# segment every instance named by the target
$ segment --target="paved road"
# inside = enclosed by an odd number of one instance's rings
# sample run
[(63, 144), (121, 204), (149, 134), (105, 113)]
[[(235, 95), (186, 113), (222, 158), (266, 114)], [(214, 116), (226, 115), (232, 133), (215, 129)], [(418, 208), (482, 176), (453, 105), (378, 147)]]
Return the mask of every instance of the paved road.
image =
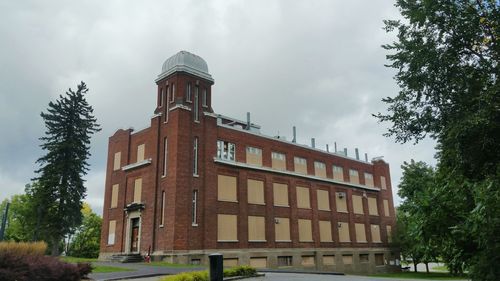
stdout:
[[(130, 263), (99, 262), (95, 262), (92, 264), (107, 266), (120, 267), (134, 269), (134, 271), (111, 272), (109, 273), (93, 273), (89, 274), (89, 277), (97, 281), (112, 280), (122, 280), (128, 278), (146, 277), (150, 276), (167, 275), (176, 274), (181, 272), (203, 270), (207, 268), (176, 268), (157, 266), (151, 266), (142, 264)], [(140, 279), (133, 279), (137, 281)]]

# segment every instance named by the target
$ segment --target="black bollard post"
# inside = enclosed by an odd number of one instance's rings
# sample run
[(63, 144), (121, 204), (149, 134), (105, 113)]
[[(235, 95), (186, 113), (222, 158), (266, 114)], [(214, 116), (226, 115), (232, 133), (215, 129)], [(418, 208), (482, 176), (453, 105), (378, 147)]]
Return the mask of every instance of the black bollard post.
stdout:
[(218, 253), (214, 253), (209, 255), (210, 268), (209, 273), (209, 280), (212, 281), (222, 281), (223, 279), (223, 255)]

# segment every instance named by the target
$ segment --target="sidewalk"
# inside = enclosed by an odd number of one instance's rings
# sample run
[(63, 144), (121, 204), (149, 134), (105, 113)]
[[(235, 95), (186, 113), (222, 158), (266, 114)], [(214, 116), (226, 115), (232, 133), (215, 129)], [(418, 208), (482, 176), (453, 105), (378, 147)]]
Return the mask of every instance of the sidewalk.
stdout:
[[(95, 262), (91, 264), (107, 266), (120, 267), (134, 269), (134, 271), (111, 272), (109, 273), (91, 273), (88, 277), (93, 279), (97, 281), (114, 280), (119, 280), (136, 278), (143, 277), (140, 279), (134, 279), (138, 281), (145, 277), (159, 276), (176, 274), (181, 272), (194, 271), (204, 270), (207, 268), (201, 267), (197, 268), (189, 267), (184, 268), (180, 267), (176, 267), (154, 266), (138, 263), (127, 263), (105, 262)], [(154, 279), (154, 278), (150, 281), (154, 281), (160, 278)]]

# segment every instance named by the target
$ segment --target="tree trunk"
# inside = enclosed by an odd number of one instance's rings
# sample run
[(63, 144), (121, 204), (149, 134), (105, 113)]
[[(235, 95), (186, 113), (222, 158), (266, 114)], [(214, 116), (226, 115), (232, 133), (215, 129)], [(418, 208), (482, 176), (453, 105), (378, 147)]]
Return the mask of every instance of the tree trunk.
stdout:
[(414, 260), (413, 262), (414, 266), (414, 272), (417, 272), (417, 264), (419, 263)]
[(52, 241), (51, 250), (51, 256), (59, 256), (59, 243), (60, 239), (53, 237), (51, 243)]
[(427, 273), (429, 273), (429, 269), (428, 262), (425, 262), (426, 270)]

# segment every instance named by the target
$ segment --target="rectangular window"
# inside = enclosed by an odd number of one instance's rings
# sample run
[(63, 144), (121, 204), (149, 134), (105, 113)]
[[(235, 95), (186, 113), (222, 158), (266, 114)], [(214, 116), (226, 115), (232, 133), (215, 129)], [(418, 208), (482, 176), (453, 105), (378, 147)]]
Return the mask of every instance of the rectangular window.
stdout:
[(370, 173), (364, 173), (365, 181), (365, 185), (369, 187), (374, 187), (373, 175)]
[(135, 203), (139, 203), (141, 202), (142, 186), (142, 178), (136, 178), (134, 184), (134, 193), (133, 202)]
[(294, 171), (297, 173), (303, 174), (307, 174), (307, 160), (304, 158), (298, 157), (294, 157)]
[(331, 228), (331, 222), (329, 221), (319, 221), (320, 238), (320, 242), (333, 242)]
[(164, 118), (164, 123), (166, 123), (168, 122), (169, 110), (168, 106), (168, 102), (170, 99), (170, 89), (168, 85), (167, 84), (166, 91), (166, 99), (167, 103), (165, 104), (165, 108), (164, 113), (165, 111)]
[(278, 170), (282, 170), (282, 171), (286, 170), (286, 158), (285, 154), (276, 152), (272, 152), (271, 157), (272, 155), (272, 168)]
[(343, 168), (339, 166), (334, 165), (333, 168), (333, 176), (334, 180), (343, 181), (344, 181), (344, 179)]
[(357, 170), (351, 169), (349, 170), (350, 182), (355, 184), (359, 184), (359, 175)]
[(162, 107), (164, 102), (164, 90), (163, 87), (160, 91), (159, 102), (159, 107)]
[(108, 235), (108, 239), (107, 244), (110, 245), (114, 245), (115, 241), (116, 222), (116, 220), (110, 220), (109, 222)]
[(254, 268), (267, 268), (267, 258), (265, 257), (251, 257), (250, 260), (250, 266)]
[(246, 149), (246, 163), (249, 164), (257, 166), (262, 166), (262, 150), (259, 148), (252, 147), (248, 146)]
[(191, 102), (192, 97), (191, 96), (192, 92), (191, 94), (191, 83), (187, 83), (186, 92), (186, 100), (187, 102)]
[(203, 107), (207, 107), (207, 90), (205, 87), (202, 92), (202, 105)]
[(326, 190), (317, 190), (317, 194), (318, 210), (329, 211), (330, 211), (329, 194), (330, 193)]
[(119, 191), (119, 184), (114, 184), (112, 187), (111, 205), (111, 208), (116, 208), (117, 206), (118, 197)]
[(342, 255), (342, 260), (344, 265), (349, 265), (353, 264), (353, 256), (351, 255)]
[(347, 196), (345, 192), (336, 192), (336, 200), (337, 212), (342, 212), (347, 213)]
[(144, 160), (145, 158), (145, 144), (142, 144), (137, 147), (137, 161), (135, 162), (140, 162)]
[(256, 204), (263, 205), (265, 204), (264, 189), (264, 182), (259, 180), (248, 179), (247, 182), (248, 202), (250, 204)]
[(218, 140), (217, 143), (217, 158), (226, 160), (235, 161), (235, 144), (226, 141)]
[(384, 210), (384, 215), (386, 216), (390, 216), (389, 207), (389, 201), (385, 199), (383, 200)]
[(349, 228), (349, 224), (346, 222), (338, 222), (337, 227), (338, 227), (339, 241), (340, 242), (351, 242)]
[(310, 194), (309, 189), (310, 188), (297, 186), (296, 189), (297, 203), (297, 207), (299, 208), (310, 209)]
[(383, 266), (384, 264), (384, 254), (382, 253), (376, 253), (375, 256), (375, 265), (378, 266)]
[(274, 206), (289, 207), (288, 192), (288, 188), (287, 184), (273, 183), (273, 188)]
[(221, 201), (237, 202), (237, 178), (232, 176), (218, 175), (218, 200)]
[(292, 266), (292, 256), (279, 256), (277, 257), (278, 263), (278, 267)]
[(353, 212), (356, 214), (364, 214), (363, 204), (362, 199), (362, 197), (358, 195), (352, 195), (353, 208)]
[(166, 176), (167, 175), (167, 171), (168, 149), (168, 142), (166, 137), (165, 136), (163, 143), (164, 148), (163, 163), (163, 171), (162, 176)]
[(322, 257), (323, 261), (323, 265), (324, 265), (328, 266), (335, 265), (335, 256), (333, 255), (326, 255)]
[(251, 242), (261, 242), (266, 241), (265, 232), (265, 217), (257, 216), (248, 216), (248, 241)]
[(311, 267), (315, 266), (315, 260), (314, 256), (302, 256), (301, 265), (305, 267)]
[(387, 189), (386, 178), (383, 176), (380, 177), (381, 183), (381, 189)]
[(323, 178), (326, 178), (326, 167), (325, 163), (316, 161), (314, 162), (315, 172), (315, 176)]
[(290, 229), (289, 218), (281, 218), (277, 217), (279, 218), (275, 218), (275, 240), (278, 242), (291, 242), (290, 235)]
[(194, 106), (193, 104), (194, 110), (194, 120), (195, 122), (199, 122), (199, 103), (198, 105), (199, 87), (197, 86), (195, 87), (194, 102)]
[(239, 265), (238, 258), (223, 258), (223, 267), (228, 267), (226, 268), (235, 267)]
[(371, 232), (372, 242), (375, 243), (381, 243), (380, 229), (379, 225), (376, 225), (372, 224), (371, 227)]
[(195, 137), (193, 143), (193, 175), (197, 176), (198, 174), (198, 139), (199, 138)]
[(365, 225), (361, 223), (355, 223), (355, 230), (356, 238), (356, 242), (361, 243), (367, 243), (365, 228)]
[(312, 225), (311, 220), (303, 219), (298, 219), (299, 237), (299, 241), (302, 242), (313, 242), (312, 235)]
[(163, 227), (164, 223), (165, 207), (166, 202), (165, 201), (165, 191), (162, 191), (161, 206), (161, 212), (160, 227)]
[(217, 230), (218, 228), (217, 236), (217, 240), (220, 242), (236, 242), (238, 241), (237, 232), (237, 215), (218, 214), (217, 217), (218, 218), (217, 223)]
[(120, 169), (121, 167), (121, 152), (116, 152), (114, 155), (114, 161), (113, 170), (115, 171)]
[(192, 226), (197, 226), (197, 203), (198, 191), (196, 190), (194, 190), (192, 196)]
[(369, 215), (377, 216), (379, 215), (378, 212), (377, 199), (373, 197), (368, 197), (368, 203), (369, 211)]
[(171, 98), (170, 102), (173, 103), (175, 100), (175, 84), (172, 84)]
[(392, 242), (392, 226), (388, 225), (386, 226), (387, 238), (387, 242), (390, 242), (388, 243)]
[(368, 263), (369, 261), (369, 254), (361, 254), (359, 255), (360, 263)]

